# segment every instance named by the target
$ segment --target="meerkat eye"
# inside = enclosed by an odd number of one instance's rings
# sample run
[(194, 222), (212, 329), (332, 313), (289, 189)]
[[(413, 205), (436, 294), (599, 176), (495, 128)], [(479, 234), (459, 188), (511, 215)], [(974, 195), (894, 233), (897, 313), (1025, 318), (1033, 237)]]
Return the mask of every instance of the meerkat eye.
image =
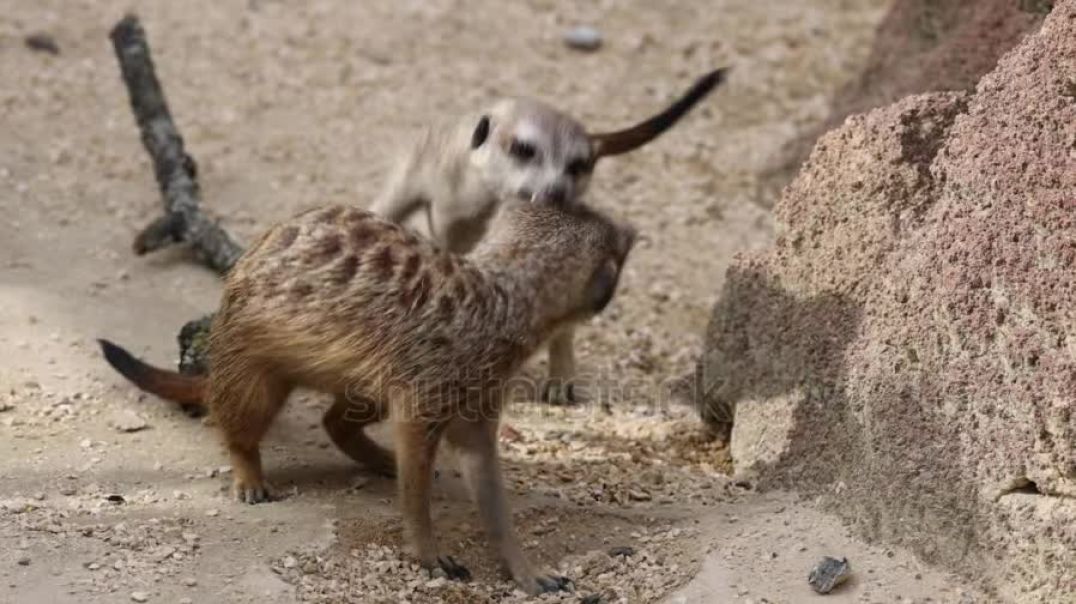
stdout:
[(484, 143), (488, 137), (490, 128), (490, 120), (488, 116), (482, 116), (472, 135), (471, 145), (473, 149), (476, 149)]
[(522, 162), (528, 162), (535, 158), (537, 154), (537, 149), (533, 144), (515, 139), (513, 139), (509, 148), (509, 152), (513, 157)]
[(592, 168), (592, 164), (588, 159), (582, 158), (578, 158), (571, 161), (567, 166), (565, 171), (569, 176), (578, 177), (590, 172)]

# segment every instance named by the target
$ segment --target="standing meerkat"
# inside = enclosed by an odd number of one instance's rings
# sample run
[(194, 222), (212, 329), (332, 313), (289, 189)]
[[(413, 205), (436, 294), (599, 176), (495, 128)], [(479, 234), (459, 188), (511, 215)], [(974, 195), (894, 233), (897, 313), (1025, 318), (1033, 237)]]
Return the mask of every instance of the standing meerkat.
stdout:
[[(707, 73), (665, 110), (630, 128), (610, 133), (590, 134), (581, 123), (555, 108), (533, 99), (506, 99), (495, 104), (487, 111), (465, 117), (450, 125), (428, 128), (395, 168), (384, 191), (370, 210), (392, 222), (402, 223), (416, 213), (425, 213), (427, 231), (436, 244), (455, 253), (467, 253), (479, 242), (502, 201), (518, 199), (539, 204), (568, 205), (577, 203), (586, 191), (596, 161), (603, 157), (622, 154), (641, 147), (669, 129), (725, 79), (726, 68)], [(576, 376), (572, 325), (567, 325), (549, 342), (549, 377), (542, 397), (554, 403), (574, 403), (576, 395), (572, 380)]]
[(324, 415), (324, 424), (333, 441), (354, 460), (391, 472), (394, 456), (364, 435), (364, 426), (387, 418), (394, 425), (396, 470), (408, 543), (423, 566), (442, 569), (457, 579), (470, 574), (437, 548), (430, 516), (430, 490), (435, 453), (442, 436), (458, 451), (461, 468), (489, 536), (514, 580), (530, 594), (566, 588), (566, 579), (534, 572), (513, 530), (497, 452), (497, 425), (509, 380), (549, 335), (565, 324), (581, 321), (601, 311), (614, 296), (622, 266), (635, 240), (634, 230), (584, 206), (552, 207), (511, 201), (496, 217), (489, 237), (467, 258), (452, 254), (400, 227), (356, 208), (332, 207), (310, 211), (271, 229), (246, 252), (227, 276), (221, 306), (210, 333), (211, 366), (208, 376), (186, 376), (146, 366), (112, 343), (101, 341), (106, 357), (113, 366), (147, 392), (194, 404), (204, 401), (223, 434), (233, 464), (235, 493), (241, 501), (255, 503), (269, 499), (258, 446), (292, 389), (300, 385), (336, 395), (336, 401)]

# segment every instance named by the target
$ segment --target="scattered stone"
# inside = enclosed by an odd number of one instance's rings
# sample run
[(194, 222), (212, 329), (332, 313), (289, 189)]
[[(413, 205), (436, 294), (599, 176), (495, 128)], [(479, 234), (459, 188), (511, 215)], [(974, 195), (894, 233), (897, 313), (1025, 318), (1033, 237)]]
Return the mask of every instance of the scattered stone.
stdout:
[(6, 412), (11, 410), (14, 409), (14, 406), (6, 402), (0, 402), (0, 412)]
[(820, 594), (827, 594), (850, 577), (851, 571), (850, 565), (846, 558), (837, 559), (826, 556), (809, 572), (808, 582), (815, 591)]
[(627, 557), (634, 556), (636, 552), (635, 548), (628, 546), (617, 546), (609, 549), (608, 552), (609, 556), (614, 557)]
[(196, 579), (192, 577), (188, 577), (183, 580), (183, 585), (187, 587), (195, 587), (198, 583)]
[(148, 428), (147, 422), (139, 415), (133, 411), (129, 410), (123, 410), (113, 415), (112, 422), (113, 427), (119, 431), (128, 433), (135, 432)]
[(30, 565), (32, 559), (26, 556), (24, 556), (17, 559), (17, 564), (21, 566), (26, 566)]
[(145, 592), (137, 591), (130, 594), (130, 599), (135, 602), (142, 603), (149, 601), (149, 594)]
[(219, 510), (215, 509), (210, 509), (206, 511), (205, 515), (209, 517), (215, 517), (219, 515)]
[(120, 505), (126, 503), (125, 499), (122, 495), (114, 494), (106, 496), (106, 501), (113, 504)]
[(27, 36), (24, 41), (26, 46), (33, 51), (42, 52), (54, 55), (60, 54), (60, 50), (59, 46), (55, 40), (50, 34), (39, 32)]
[(597, 51), (602, 45), (603, 41), (601, 32), (595, 28), (588, 26), (577, 26), (567, 31), (564, 35), (564, 42), (571, 49), (589, 52)]

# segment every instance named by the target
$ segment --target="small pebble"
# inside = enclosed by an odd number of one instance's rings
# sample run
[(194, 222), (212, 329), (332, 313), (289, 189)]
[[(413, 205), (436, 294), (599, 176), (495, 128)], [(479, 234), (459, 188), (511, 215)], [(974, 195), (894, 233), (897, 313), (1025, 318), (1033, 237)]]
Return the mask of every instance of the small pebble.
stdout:
[(31, 561), (32, 560), (28, 557), (24, 556), (19, 558), (18, 557), (17, 564), (22, 566), (26, 566), (30, 565)]
[(130, 594), (130, 599), (135, 602), (143, 603), (149, 601), (149, 593), (137, 591)]
[(595, 28), (587, 26), (577, 26), (567, 31), (564, 35), (564, 42), (570, 48), (577, 50), (589, 52), (595, 51), (601, 47), (603, 42), (601, 32)]
[(25, 38), (25, 43), (28, 48), (35, 51), (56, 55), (60, 54), (60, 49), (54, 38), (49, 34), (43, 33), (35, 33), (30, 35)]
[(112, 424), (114, 428), (121, 432), (136, 432), (147, 428), (149, 426), (143, 418), (133, 411), (129, 410), (122, 410), (114, 415), (112, 419)]

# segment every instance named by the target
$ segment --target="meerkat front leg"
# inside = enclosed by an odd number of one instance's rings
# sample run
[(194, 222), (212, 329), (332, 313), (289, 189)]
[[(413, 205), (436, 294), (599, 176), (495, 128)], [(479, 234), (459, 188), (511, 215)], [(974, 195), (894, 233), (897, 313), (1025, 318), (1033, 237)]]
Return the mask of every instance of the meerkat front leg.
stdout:
[(524, 553), (514, 529), (503, 483), (497, 445), (498, 422), (496, 418), (482, 418), (475, 420), (459, 418), (450, 423), (446, 436), (452, 446), (457, 449), (460, 468), (472, 497), (477, 505), (486, 533), (513, 579), (530, 595), (570, 589), (571, 581), (564, 577), (535, 573)]
[(410, 417), (405, 413), (396, 413), (393, 420), (395, 428), (397, 471), (401, 504), (404, 520), (406, 538), (411, 549), (421, 565), (429, 570), (441, 568), (449, 578), (466, 581), (471, 579), (470, 572), (451, 557), (440, 555), (433, 532), (430, 511), (430, 495), (435, 454), (444, 427)]
[(576, 374), (576, 365), (574, 351), (574, 329), (571, 325), (563, 328), (550, 338), (548, 345), (549, 373), (543, 389), (543, 399), (551, 404), (564, 405), (580, 402), (583, 398), (575, 382)]

